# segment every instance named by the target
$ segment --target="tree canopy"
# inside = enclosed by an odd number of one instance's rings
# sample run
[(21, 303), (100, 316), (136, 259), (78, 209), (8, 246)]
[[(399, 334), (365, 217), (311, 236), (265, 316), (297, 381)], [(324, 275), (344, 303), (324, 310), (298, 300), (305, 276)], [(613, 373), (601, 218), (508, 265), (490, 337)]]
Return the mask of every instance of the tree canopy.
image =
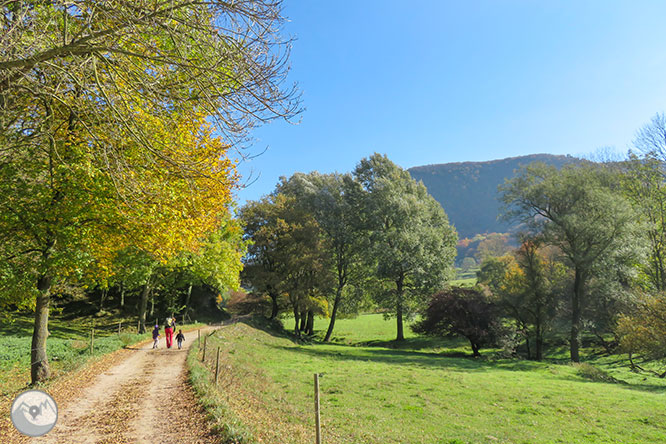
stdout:
[[(54, 283), (65, 280), (75, 281), (92, 265), (102, 281), (111, 276), (114, 256), (124, 248), (136, 248), (162, 263), (184, 251), (196, 251), (230, 219), (232, 192), (239, 182), (228, 150), (241, 148), (251, 126), (267, 119), (292, 116), (298, 112), (298, 97), (283, 85), (289, 44), (280, 37), (280, 3), (257, 0), (230, 3), (218, 1), (188, 2), (83, 1), (7, 2), (0, 4), (0, 182), (0, 254), (4, 261), (1, 288), (19, 284), (10, 302), (35, 306), (36, 313), (32, 349), (32, 382), (49, 377), (46, 343), (50, 294)], [(224, 259), (238, 264), (238, 257), (232, 254)]]
[(517, 218), (524, 222), (532, 231), (542, 233), (545, 242), (558, 248), (563, 254), (574, 271), (573, 289), (570, 294), (571, 324), (570, 345), (571, 360), (578, 363), (583, 311), (588, 303), (588, 285), (600, 261), (612, 261), (616, 263), (633, 263), (642, 253), (643, 240), (634, 210), (620, 190), (617, 172), (603, 166), (589, 165), (568, 165), (559, 170), (539, 163), (524, 168), (502, 188), (507, 217)]

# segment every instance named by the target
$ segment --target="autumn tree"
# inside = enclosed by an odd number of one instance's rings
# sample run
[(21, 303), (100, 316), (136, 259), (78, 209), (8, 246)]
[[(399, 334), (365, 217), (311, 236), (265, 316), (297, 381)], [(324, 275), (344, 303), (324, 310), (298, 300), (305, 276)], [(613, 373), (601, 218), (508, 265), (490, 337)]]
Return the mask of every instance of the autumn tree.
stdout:
[(545, 334), (551, 327), (556, 316), (558, 306), (569, 284), (569, 279), (566, 268), (558, 258), (558, 253), (555, 249), (541, 245), (542, 241), (539, 237), (523, 237), (521, 245), (514, 253), (515, 260), (509, 263), (500, 284), (495, 290), (496, 301), (503, 309), (507, 316), (515, 320), (519, 330), (523, 332), (526, 341), (527, 357), (532, 358), (530, 339), (534, 339), (535, 349), (534, 360), (543, 360)]
[(375, 154), (360, 161), (352, 175), (360, 185), (358, 192), (362, 210), (362, 223), (368, 232), (371, 246), (366, 253), (367, 259), (374, 264), (377, 277), (392, 286), (391, 290), (378, 293), (378, 301), (382, 307), (391, 309), (397, 320), (397, 341), (404, 340), (403, 317), (412, 315), (434, 291), (441, 288), (450, 277), (455, 256), (457, 236), (440, 204), (429, 195), (424, 185), (413, 180), (408, 172), (397, 166), (385, 156)]
[(589, 290), (588, 285), (600, 261), (636, 262), (641, 252), (642, 239), (631, 204), (620, 194), (617, 172), (604, 167), (589, 165), (567, 165), (560, 170), (541, 164), (533, 164), (524, 168), (502, 188), (506, 216), (523, 222), (535, 232), (543, 234), (544, 242), (559, 249), (572, 269), (574, 277), (570, 299), (571, 324), (570, 345), (570, 356), (572, 361), (579, 362), (580, 335), (583, 324), (583, 314), (588, 302)]
[(643, 294), (630, 312), (626, 313), (619, 318), (617, 326), (617, 332), (621, 339), (620, 344), (623, 351), (628, 353), (633, 367), (640, 370), (645, 370), (633, 360), (636, 355), (641, 355), (644, 359), (663, 363), (660, 372), (648, 369), (662, 378), (666, 377), (666, 339), (666, 298), (663, 293), (655, 295)]
[(198, 249), (190, 251), (183, 251), (168, 264), (178, 276), (178, 282), (186, 288), (182, 302), (183, 316), (188, 319), (191, 309), (190, 305), (193, 285), (206, 286), (218, 294), (240, 289), (240, 273), (242, 269), (241, 259), (246, 254), (247, 245), (243, 238), (243, 231), (239, 220), (230, 217), (221, 223), (219, 228), (208, 236)]
[(504, 283), (506, 275), (510, 266), (515, 265), (515, 258), (511, 255), (507, 254), (499, 257), (489, 256), (481, 263), (479, 270), (477, 273), (477, 282), (482, 285), (490, 289), (491, 292), (497, 294)]
[(36, 304), (31, 363), (31, 377), (34, 383), (49, 377), (46, 346), (50, 297), (54, 282), (76, 279), (89, 264), (110, 264), (116, 251), (132, 246), (148, 254), (154, 260), (163, 262), (183, 250), (193, 250), (228, 217), (231, 190), (238, 181), (227, 151), (242, 141), (254, 123), (277, 117), (289, 117), (299, 110), (291, 88), (283, 88), (288, 46), (279, 36), (282, 21), (279, 3), (256, 1), (151, 2), (82, 0), (70, 2), (7, 2), (0, 4), (0, 147), (0, 225), (2, 258), (11, 281), (22, 285), (18, 303)]

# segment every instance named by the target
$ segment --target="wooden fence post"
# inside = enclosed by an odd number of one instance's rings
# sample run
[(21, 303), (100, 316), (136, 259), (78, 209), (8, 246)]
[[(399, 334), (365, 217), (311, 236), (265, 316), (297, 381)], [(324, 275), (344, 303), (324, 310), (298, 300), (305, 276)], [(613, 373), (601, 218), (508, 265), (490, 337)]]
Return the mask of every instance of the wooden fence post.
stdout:
[(204, 336), (204, 344), (203, 351), (202, 362), (205, 362), (206, 351), (207, 337), (208, 336)]
[(94, 328), (92, 328), (91, 331), (90, 348), (90, 354), (92, 355), (94, 352)]
[(122, 334), (121, 333), (121, 330), (122, 322), (119, 322), (118, 327), (118, 335)]
[(200, 348), (200, 346), (201, 340), (200, 342), (201, 336), (201, 331), (202, 330), (198, 329), (198, 344), (197, 344)]
[(321, 439), (320, 416), (320, 402), (319, 379), (319, 374), (315, 372), (314, 377), (314, 395), (315, 409), (316, 431), (316, 444), (321, 444)]
[(215, 381), (216, 387), (218, 384), (219, 366), (220, 348), (219, 346), (217, 349), (217, 355), (215, 371)]

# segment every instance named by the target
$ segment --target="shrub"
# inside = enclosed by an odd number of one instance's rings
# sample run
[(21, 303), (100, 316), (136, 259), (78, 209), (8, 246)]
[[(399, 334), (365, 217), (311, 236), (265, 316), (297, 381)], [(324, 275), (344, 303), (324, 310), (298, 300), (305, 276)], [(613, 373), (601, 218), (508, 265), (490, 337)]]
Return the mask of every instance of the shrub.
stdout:
[(575, 363), (576, 373), (580, 376), (591, 381), (598, 382), (604, 382), (619, 383), (623, 381), (618, 380), (610, 375), (605, 371), (587, 363)]
[(462, 336), (469, 340), (474, 356), (480, 356), (479, 349), (485, 346), (495, 345), (500, 337), (505, 333), (501, 322), (499, 309), (496, 305), (486, 300), (485, 296), (478, 290), (470, 288), (453, 287), (435, 294), (432, 298), (420, 321), (413, 326), (412, 330), (417, 333), (435, 335), (445, 335), (452, 334)]

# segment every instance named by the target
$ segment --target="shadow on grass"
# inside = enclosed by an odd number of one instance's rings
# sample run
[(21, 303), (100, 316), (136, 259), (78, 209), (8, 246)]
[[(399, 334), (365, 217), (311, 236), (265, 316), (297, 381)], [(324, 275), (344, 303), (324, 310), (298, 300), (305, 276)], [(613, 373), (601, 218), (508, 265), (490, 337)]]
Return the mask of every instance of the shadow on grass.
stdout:
[[(56, 318), (50, 319), (48, 328), (49, 332), (49, 337), (63, 339), (80, 338), (87, 337), (89, 330), (80, 325), (69, 323), (63, 322)], [(13, 318), (12, 322), (4, 322), (0, 324), (0, 335), (5, 336), (32, 336), (33, 333), (34, 321), (32, 317), (24, 316), (18, 316)]]
[(446, 353), (427, 352), (408, 350), (390, 349), (375, 347), (366, 347), (362, 348), (337, 344), (328, 344), (326, 348), (312, 347), (295, 349), (287, 346), (270, 345), (271, 347), (285, 351), (295, 351), (319, 358), (365, 362), (369, 361), (397, 365), (406, 365), (427, 368), (456, 369), (468, 371), (485, 371), (491, 369), (499, 369), (517, 371), (523, 371), (535, 369), (540, 365), (529, 361), (505, 361), (500, 362), (490, 361), (483, 357), (477, 358), (458, 352)]
[[(472, 357), (471, 353), (467, 355), (459, 351), (439, 352), (429, 352), (373, 347), (362, 347), (339, 344), (329, 344), (325, 346), (317, 344), (313, 347), (302, 347), (296, 348), (287, 346), (273, 345), (268, 346), (281, 351), (287, 351), (301, 353), (317, 358), (356, 362), (374, 362), (392, 365), (402, 365), (433, 369), (445, 369), (468, 372), (481, 372), (497, 370), (524, 372), (530, 372), (540, 370), (547, 370), (550, 365), (563, 365), (547, 361), (541, 362), (509, 359), (493, 360), (483, 356), (479, 358)], [(666, 385), (648, 383), (640, 384), (622, 382), (602, 381), (591, 381), (580, 378), (573, 373), (545, 375), (549, 378), (570, 382), (587, 383), (601, 383), (623, 389), (654, 393), (666, 393)]]
[(272, 336), (289, 340), (296, 345), (305, 345), (312, 344), (311, 338), (299, 337), (294, 334), (293, 331), (285, 329), (281, 320), (277, 319), (271, 320), (262, 315), (251, 315), (239, 318), (237, 321), (264, 332)]

